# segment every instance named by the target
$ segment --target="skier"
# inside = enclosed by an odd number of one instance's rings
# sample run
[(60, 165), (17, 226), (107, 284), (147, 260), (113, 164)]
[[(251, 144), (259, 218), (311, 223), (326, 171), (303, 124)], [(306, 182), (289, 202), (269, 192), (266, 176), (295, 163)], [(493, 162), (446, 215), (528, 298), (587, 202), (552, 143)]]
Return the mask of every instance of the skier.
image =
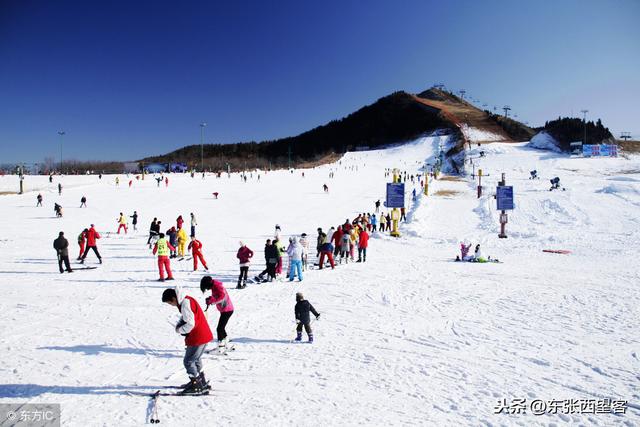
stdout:
[(197, 221), (195, 215), (192, 213), (190, 213), (190, 222), (191, 232), (190, 237), (194, 237), (196, 236), (195, 229), (196, 231)]
[(273, 243), (276, 248), (278, 252), (278, 261), (276, 265), (275, 271), (276, 275), (278, 275), (282, 274), (283, 266), (283, 256), (286, 252), (286, 250), (283, 245), (281, 241), (277, 238), (273, 239)]
[(375, 212), (378, 213), (379, 213), (380, 204), (381, 204), (380, 200), (378, 199), (375, 203)]
[(405, 207), (401, 207), (401, 212), (400, 221), (406, 221), (406, 211)]
[(56, 217), (63, 217), (62, 206), (57, 203), (54, 203), (54, 211), (56, 215)]
[(327, 239), (327, 235), (322, 232), (322, 239), (323, 241), (320, 252), (319, 269), (323, 268), (325, 257), (328, 257), (331, 267), (334, 270), (335, 266), (333, 255), (333, 247)]
[(474, 262), (478, 262), (483, 263), (488, 261), (482, 256), (481, 248), (480, 250), (480, 244), (477, 244), (475, 248), (473, 260)]
[(165, 177), (165, 186), (168, 187), (168, 181), (169, 183), (168, 177)]
[(212, 295), (206, 298), (207, 308), (204, 310), (207, 311), (210, 305), (215, 305), (220, 314), (216, 330), (216, 333), (218, 341), (218, 348), (221, 350), (225, 348), (228, 341), (226, 330), (226, 326), (234, 311), (234, 307), (229, 295), (222, 282), (215, 280), (210, 276), (204, 276), (200, 282), (200, 289), (204, 294), (207, 290), (211, 290)]
[(389, 231), (391, 230), (392, 221), (391, 216), (389, 212), (387, 212), (386, 219), (386, 230)]
[(366, 254), (368, 245), (369, 237), (368, 233), (367, 233), (366, 229), (362, 229), (359, 234), (358, 241), (358, 258), (357, 262), (366, 262)]
[(208, 267), (203, 257), (202, 252), (202, 244), (199, 240), (198, 241), (194, 235), (190, 238), (192, 239), (188, 246), (188, 250), (191, 250), (193, 259), (193, 263), (194, 271), (196, 271), (198, 267), (198, 259), (200, 260), (204, 268), (204, 269), (208, 271)]
[(39, 193), (37, 196), (37, 205), (35, 206), (39, 206), (42, 207), (43, 196)]
[(351, 241), (349, 233), (343, 233), (339, 244), (340, 250), (340, 263), (342, 263), (342, 260), (345, 259), (345, 263), (348, 263), (349, 255), (350, 241)]
[(310, 317), (309, 313), (312, 312), (318, 321), (320, 315), (310, 303), (309, 301), (305, 300), (302, 293), (298, 292), (296, 295), (296, 304), (294, 309), (297, 326), (296, 329), (297, 334), (295, 340), (296, 341), (302, 341), (302, 328), (304, 327), (307, 334), (309, 343), (313, 343), (313, 333), (310, 324)]
[(169, 250), (175, 250), (175, 248), (165, 239), (165, 235), (163, 233), (159, 233), (159, 238), (156, 242), (153, 249), (153, 254), (158, 254), (157, 260), (159, 269), (159, 273), (160, 277), (158, 281), (164, 281), (164, 273), (165, 267), (167, 272), (167, 280), (174, 280), (171, 269), (170, 264), (169, 254)]
[(86, 197), (83, 195), (81, 198), (81, 203), (80, 208), (85, 207), (87, 207), (86, 202)]
[(302, 233), (299, 242), (302, 247), (303, 247), (302, 266), (303, 271), (307, 271), (308, 262), (308, 258), (309, 244), (306, 233)]
[(51, 174), (49, 177), (49, 182), (52, 183), (53, 181), (53, 177)]
[(324, 241), (324, 234), (321, 227), (317, 229), (318, 232), (316, 250), (317, 248), (317, 257), (321, 256), (320, 255), (322, 245)]
[(150, 226), (149, 235), (149, 237), (147, 243), (150, 247), (151, 249), (152, 240), (156, 240), (156, 239), (160, 232), (160, 223), (155, 216)]
[(62, 186), (60, 182), (58, 185), (58, 192), (60, 196), (62, 193)]
[(116, 176), (115, 181), (115, 185), (118, 186), (119, 186), (120, 181), (118, 176), (117, 178)]
[(167, 230), (166, 234), (169, 239), (170, 247), (171, 247), (170, 258), (176, 258), (177, 237), (177, 233), (175, 227), (172, 227), (168, 230)]
[(325, 193), (328, 193), (329, 191), (329, 187), (325, 184), (323, 184), (323, 189)]
[(380, 216), (380, 231), (383, 232), (385, 231), (386, 227), (386, 217), (384, 213), (384, 211)]
[(240, 273), (238, 280), (237, 289), (241, 289), (246, 288), (246, 283), (250, 261), (254, 254), (252, 250), (247, 247), (242, 241), (239, 241), (240, 247), (237, 253), (237, 258), (239, 259)]
[(335, 231), (332, 236), (332, 243), (334, 246), (334, 260), (340, 254), (340, 250), (341, 246), (342, 238), (344, 234), (342, 226), (339, 225)]
[(120, 234), (120, 231), (123, 227), (126, 235), (127, 233), (127, 222), (126, 217), (122, 214), (124, 213), (120, 212), (120, 215), (117, 221), (119, 225), (118, 227), (117, 234)]
[(206, 380), (202, 365), (201, 357), (206, 349), (207, 344), (213, 339), (213, 335), (210, 329), (205, 315), (197, 301), (193, 297), (180, 295), (173, 289), (165, 289), (162, 295), (162, 302), (178, 308), (181, 316), (175, 327), (175, 331), (185, 336), (185, 341), (186, 349), (183, 361), (186, 370), (189, 377), (189, 383), (186, 384), (181, 394), (199, 394), (210, 388)]
[[(276, 265), (278, 264), (279, 252), (276, 246), (272, 243), (271, 239), (267, 239), (265, 245), (264, 252), (266, 267), (256, 278), (258, 281), (262, 282), (266, 281), (270, 282), (276, 279)], [(267, 274), (268, 278), (266, 280), (263, 276)]]
[(304, 253), (304, 249), (299, 243), (296, 237), (292, 237), (292, 242), (287, 252), (290, 258), (289, 281), (293, 281), (295, 272), (297, 271), (298, 280), (301, 282), (303, 280), (302, 271), (302, 258)]
[(180, 258), (184, 258), (185, 254), (185, 250), (188, 237), (186, 232), (184, 228), (180, 228), (177, 233), (178, 251), (178, 255)]
[(132, 218), (132, 223), (134, 231), (137, 231), (137, 227), (138, 217), (137, 211), (134, 210), (134, 211), (133, 215), (129, 216)]
[(70, 266), (70, 263), (68, 253), (68, 248), (69, 244), (68, 240), (64, 237), (64, 233), (61, 231), (58, 238), (53, 242), (53, 246), (56, 251), (57, 255), (59, 270), (61, 274), (64, 273), (63, 264), (64, 263), (67, 272), (71, 273), (73, 271)]
[(182, 228), (184, 221), (181, 215), (178, 215), (180, 216), (176, 219), (177, 229), (180, 230)]
[(376, 216), (375, 213), (371, 216), (371, 228), (372, 232), (376, 232), (377, 230), (377, 221), (378, 221)]
[(276, 224), (275, 227), (274, 237), (279, 240), (281, 236), (281, 228), (279, 224)]
[(461, 253), (460, 260), (465, 261), (471, 261), (473, 258), (473, 256), (468, 255), (470, 249), (472, 245), (470, 242), (467, 246), (464, 242), (460, 242), (460, 249)]
[[(415, 202), (417, 198), (417, 195), (415, 187), (412, 192), (412, 198), (413, 202)], [(413, 176), (412, 179), (413, 181)]]
[(102, 259), (99, 253), (97, 248), (97, 244), (96, 240), (101, 238), (100, 234), (95, 230), (94, 224), (91, 224), (90, 228), (85, 232), (85, 238), (87, 242), (84, 252), (79, 263), (83, 264), (86, 257), (90, 249), (92, 249), (98, 259), (100, 264), (102, 264)]
[(81, 260), (85, 249), (86, 237), (86, 233), (88, 233), (88, 229), (86, 228), (78, 235), (77, 240), (78, 244), (80, 248), (79, 253), (79, 255), (77, 259), (78, 261)]

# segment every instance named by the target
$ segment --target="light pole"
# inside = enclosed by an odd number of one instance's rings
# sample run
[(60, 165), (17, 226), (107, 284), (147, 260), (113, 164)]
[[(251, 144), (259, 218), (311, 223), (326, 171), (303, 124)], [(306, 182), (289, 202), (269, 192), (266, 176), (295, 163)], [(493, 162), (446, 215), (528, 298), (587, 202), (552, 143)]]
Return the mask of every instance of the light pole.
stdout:
[(589, 110), (584, 109), (580, 111), (583, 113), (584, 131), (584, 140), (583, 144), (585, 145), (587, 144), (587, 140), (586, 121), (586, 114), (587, 114)]
[(206, 122), (202, 122), (200, 123), (201, 131), (201, 166), (203, 174), (204, 172), (204, 161), (203, 153), (204, 133), (204, 129), (207, 125), (207, 123)]
[(63, 136), (64, 136), (66, 132), (62, 130), (61, 130), (57, 132), (60, 137), (60, 170), (62, 173), (62, 148)]

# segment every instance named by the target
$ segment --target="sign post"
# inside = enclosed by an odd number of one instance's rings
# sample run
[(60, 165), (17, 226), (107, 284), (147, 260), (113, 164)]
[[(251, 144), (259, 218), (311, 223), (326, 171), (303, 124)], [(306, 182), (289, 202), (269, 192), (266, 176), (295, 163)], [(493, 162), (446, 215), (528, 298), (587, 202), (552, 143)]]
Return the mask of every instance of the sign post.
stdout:
[(478, 169), (478, 178), (479, 180), (477, 188), (477, 198), (480, 198), (482, 194), (481, 177), (482, 179), (482, 169)]
[(397, 208), (401, 208), (405, 206), (404, 198), (405, 194), (405, 186), (403, 182), (401, 184), (397, 170), (394, 170), (393, 183), (387, 183), (386, 199), (385, 206), (393, 209), (391, 215), (393, 223), (390, 235), (397, 237), (401, 236), (398, 230), (398, 222), (400, 218), (400, 214)]
[(498, 187), (496, 189), (497, 209), (501, 211), (500, 218), (501, 229), (498, 238), (507, 238), (506, 231), (506, 225), (508, 221), (508, 216), (506, 210), (514, 210), (514, 205), (513, 186), (506, 186), (506, 182), (505, 173), (502, 173), (502, 180), (498, 183)]

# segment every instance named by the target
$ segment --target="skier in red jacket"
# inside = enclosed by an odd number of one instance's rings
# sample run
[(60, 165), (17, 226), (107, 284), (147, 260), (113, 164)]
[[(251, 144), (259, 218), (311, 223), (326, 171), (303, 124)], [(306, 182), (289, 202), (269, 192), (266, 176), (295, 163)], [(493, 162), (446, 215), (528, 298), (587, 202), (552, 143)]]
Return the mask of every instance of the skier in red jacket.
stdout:
[(185, 342), (186, 348), (185, 355), (183, 360), (185, 368), (189, 377), (189, 383), (186, 384), (182, 394), (200, 394), (211, 388), (207, 383), (203, 369), (201, 358), (205, 351), (208, 343), (213, 340), (213, 336), (204, 313), (197, 301), (193, 297), (180, 295), (173, 289), (165, 289), (162, 295), (162, 301), (170, 305), (178, 308), (181, 316), (175, 327), (175, 331), (185, 336)]
[(208, 271), (208, 267), (203, 257), (202, 252), (202, 243), (193, 236), (191, 241), (188, 246), (188, 250), (191, 250), (192, 252), (194, 271), (196, 271), (198, 267), (198, 260), (199, 258), (204, 268)]
[(366, 253), (368, 245), (369, 236), (366, 230), (367, 229), (362, 229), (360, 232), (358, 240), (358, 258), (357, 262), (366, 262)]
[(87, 242), (86, 245), (85, 250), (81, 258), (80, 263), (83, 264), (86, 257), (88, 253), (89, 249), (92, 249), (99, 260), (100, 264), (102, 264), (102, 260), (101, 256), (98, 251), (97, 246), (96, 240), (101, 238), (101, 236), (95, 229), (92, 223), (91, 226), (84, 234)]

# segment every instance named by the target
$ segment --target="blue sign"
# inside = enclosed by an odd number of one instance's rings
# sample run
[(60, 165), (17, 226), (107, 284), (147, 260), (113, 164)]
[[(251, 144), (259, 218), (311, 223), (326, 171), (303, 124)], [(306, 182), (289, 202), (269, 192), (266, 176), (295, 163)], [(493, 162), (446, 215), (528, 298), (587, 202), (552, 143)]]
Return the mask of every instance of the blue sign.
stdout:
[(496, 191), (497, 201), (497, 210), (514, 210), (514, 203), (513, 186), (498, 186)]
[(404, 200), (405, 194), (405, 187), (404, 183), (387, 183), (386, 200), (386, 208), (401, 208), (405, 206)]
[(609, 157), (610, 155), (610, 145), (602, 144), (604, 145), (600, 145), (600, 156), (605, 157)]
[(593, 146), (591, 145), (586, 145), (586, 144), (582, 146), (583, 156), (586, 157), (591, 157), (593, 154)]

